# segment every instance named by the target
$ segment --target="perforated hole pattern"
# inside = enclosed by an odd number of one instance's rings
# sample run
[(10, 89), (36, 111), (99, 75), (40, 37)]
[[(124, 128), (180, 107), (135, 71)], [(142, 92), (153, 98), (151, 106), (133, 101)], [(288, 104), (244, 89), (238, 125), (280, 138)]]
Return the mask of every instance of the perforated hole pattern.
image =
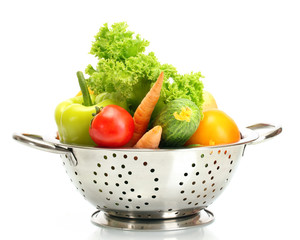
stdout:
[(126, 217), (147, 218), (159, 218), (178, 217), (188, 215), (197, 212), (211, 204), (221, 193), (231, 178), (232, 173), (236, 165), (242, 154), (243, 149), (243, 145), (217, 149), (217, 148), (192, 151), (138, 152), (112, 151), (96, 150), (88, 153), (82, 149), (74, 150), (74, 154), (78, 162), (78, 166), (74, 166), (70, 160), (71, 155), (61, 155), (66, 171), (69, 176), (71, 181), (84, 198), (91, 202), (94, 206), (113, 215)]

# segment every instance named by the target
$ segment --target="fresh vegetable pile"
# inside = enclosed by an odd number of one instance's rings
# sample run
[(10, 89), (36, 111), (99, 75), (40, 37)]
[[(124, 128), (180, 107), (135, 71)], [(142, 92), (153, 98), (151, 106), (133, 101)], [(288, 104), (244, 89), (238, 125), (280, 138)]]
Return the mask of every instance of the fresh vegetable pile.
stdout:
[(153, 52), (144, 53), (150, 43), (127, 29), (127, 24), (122, 22), (112, 25), (110, 29), (106, 23), (95, 37), (90, 53), (96, 56), (98, 60), (97, 66), (88, 65), (84, 72), (89, 76), (85, 79), (82, 72), (76, 72), (81, 92), (74, 97), (59, 104), (55, 111), (55, 118), (58, 129), (58, 138), (65, 143), (81, 145), (117, 148), (122, 147), (147, 148), (171, 148), (189, 146), (202, 146), (232, 143), (240, 140), (240, 134), (238, 128), (233, 120), (223, 112), (217, 109), (216, 103), (212, 95), (203, 89), (202, 76), (200, 72), (180, 75), (174, 66), (160, 63)]

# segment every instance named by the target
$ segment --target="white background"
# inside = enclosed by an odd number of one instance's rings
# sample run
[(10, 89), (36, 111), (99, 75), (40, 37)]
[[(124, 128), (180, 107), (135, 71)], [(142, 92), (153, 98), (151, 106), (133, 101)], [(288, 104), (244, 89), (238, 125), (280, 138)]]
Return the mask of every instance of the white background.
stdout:
[[(55, 0), (49, 1), (2, 1), (0, 6), (1, 42), (0, 46), (1, 70), (1, 119), (0, 218), (0, 239), (123, 239), (163, 239), (167, 240), (192, 239), (218, 240), (237, 239), (300, 239), (299, 227), (300, 199), (298, 194), (300, 181), (299, 122), (300, 37), (299, 32), (300, 19), (298, 1), (267, 1), (263, 0), (241, 1), (155, 1), (101, 1)], [(93, 56), (88, 54), (94, 36), (105, 22), (112, 23), (126, 20), (130, 29), (151, 42), (148, 50), (154, 51), (160, 62), (173, 64), (181, 74), (199, 70), (206, 77), (203, 81), (205, 89), (213, 93), (220, 108), (233, 118), (241, 128), (261, 121), (283, 125), (283, 134), (265, 143), (247, 147), (246, 152), (229, 187), (209, 208), (216, 216), (215, 222), (206, 227), (174, 232), (126, 232), (98, 228), (90, 223), (90, 215), (96, 210), (76, 192), (62, 166), (59, 156), (29, 148), (12, 140), (13, 131), (52, 135), (56, 130), (54, 119), (54, 108), (60, 102), (71, 97), (79, 91), (75, 71), (83, 71), (88, 64), (96, 62)]]

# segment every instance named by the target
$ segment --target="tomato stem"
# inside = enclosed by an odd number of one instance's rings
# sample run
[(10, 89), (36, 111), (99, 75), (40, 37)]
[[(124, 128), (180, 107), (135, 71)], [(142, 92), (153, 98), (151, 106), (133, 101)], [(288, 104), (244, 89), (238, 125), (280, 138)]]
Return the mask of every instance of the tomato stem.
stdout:
[(91, 116), (95, 116), (94, 117), (98, 114), (100, 113), (103, 108), (104, 107), (100, 107), (96, 106), (95, 107), (96, 112), (91, 114), (93, 115)]
[(78, 81), (79, 83), (83, 98), (83, 105), (86, 106), (92, 106), (92, 102), (89, 91), (88, 92), (88, 87), (87, 87), (85, 79), (83, 73), (80, 71), (78, 71), (77, 74)]

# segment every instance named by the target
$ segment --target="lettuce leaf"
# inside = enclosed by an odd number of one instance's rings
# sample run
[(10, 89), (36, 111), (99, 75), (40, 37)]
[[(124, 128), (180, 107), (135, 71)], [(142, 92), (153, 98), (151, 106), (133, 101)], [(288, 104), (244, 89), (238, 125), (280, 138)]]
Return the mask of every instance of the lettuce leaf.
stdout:
[(126, 101), (131, 113), (133, 113), (163, 70), (165, 76), (160, 98), (153, 115), (154, 117), (164, 105), (170, 101), (179, 98), (186, 98), (191, 100), (197, 104), (201, 110), (203, 100), (202, 95), (203, 84), (200, 79), (203, 77), (200, 72), (180, 75), (174, 66), (167, 64), (161, 64), (158, 60), (153, 52), (146, 54), (145, 50), (149, 43), (138, 35), (134, 36), (133, 32), (127, 30), (127, 24), (123, 22), (113, 24), (110, 30), (107, 24), (100, 28), (99, 32), (95, 37), (90, 53), (99, 59), (95, 69), (92, 65), (88, 65), (85, 71), (90, 77), (87, 80), (88, 86), (97, 94), (105, 92), (110, 93), (115, 93)]
[(95, 41), (93, 42), (92, 47), (90, 53), (94, 55), (99, 59), (103, 58), (106, 59), (113, 59), (117, 61), (123, 61), (128, 58), (136, 56), (137, 54), (145, 51), (145, 49), (149, 44), (149, 42), (140, 38), (140, 34), (133, 38), (134, 32), (128, 31), (127, 30), (128, 25), (124, 22), (120, 22), (122, 23), (117, 23), (112, 25), (110, 30), (107, 23), (103, 26), (95, 37)]

